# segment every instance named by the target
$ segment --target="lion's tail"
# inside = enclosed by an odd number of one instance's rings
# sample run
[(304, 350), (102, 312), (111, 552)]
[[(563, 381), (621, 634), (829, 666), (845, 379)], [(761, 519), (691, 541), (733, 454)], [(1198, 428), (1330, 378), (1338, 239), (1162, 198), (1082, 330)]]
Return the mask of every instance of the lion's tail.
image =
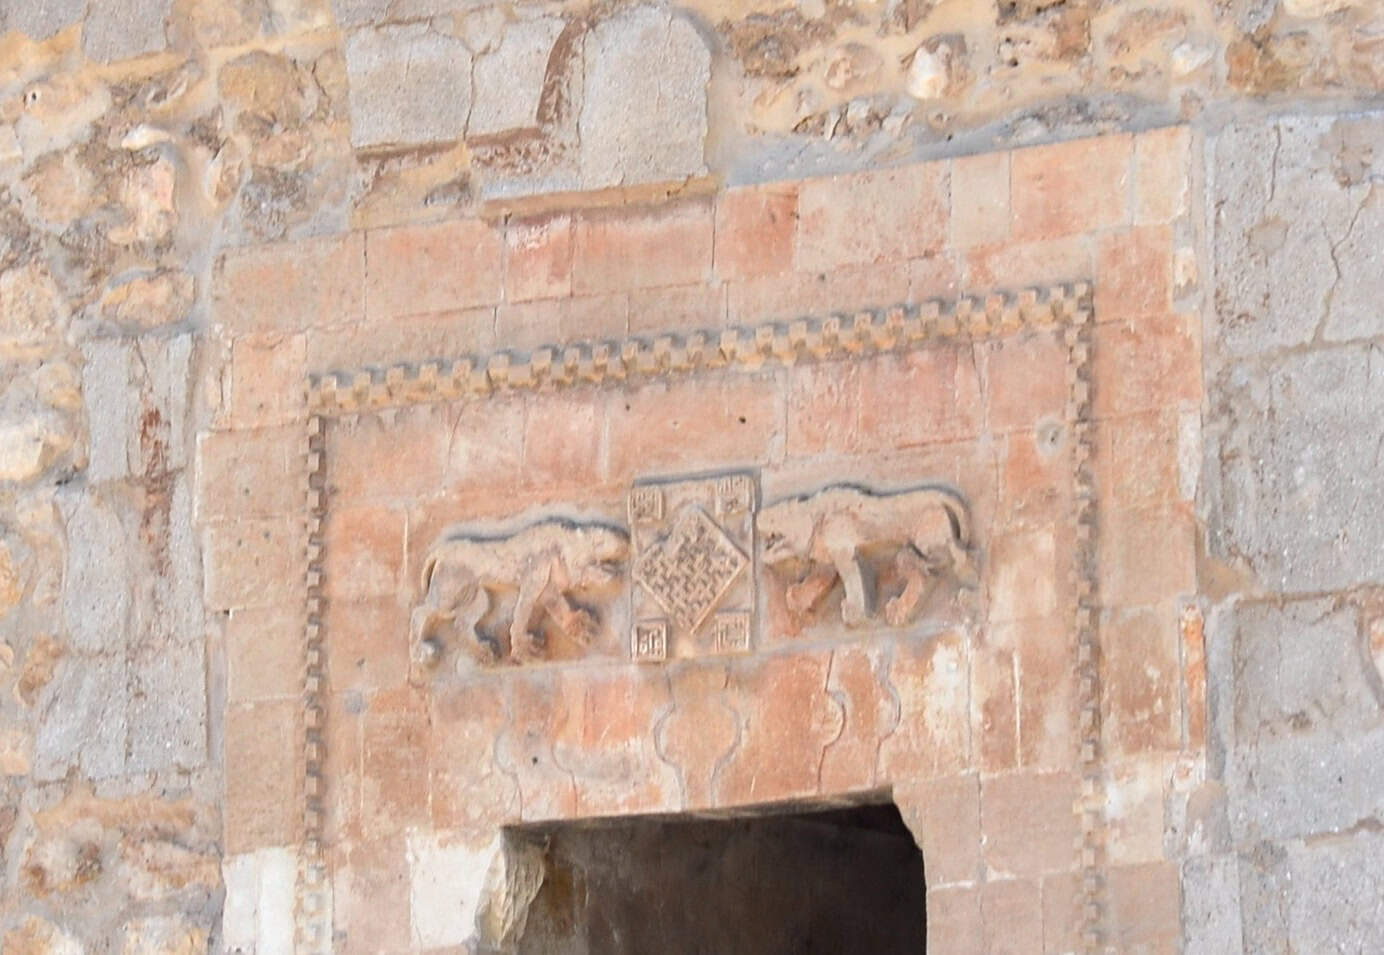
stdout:
[(969, 548), (971, 541), (971, 522), (968, 509), (965, 504), (958, 496), (948, 493), (944, 499), (944, 506), (948, 514), (957, 542), (964, 548)]

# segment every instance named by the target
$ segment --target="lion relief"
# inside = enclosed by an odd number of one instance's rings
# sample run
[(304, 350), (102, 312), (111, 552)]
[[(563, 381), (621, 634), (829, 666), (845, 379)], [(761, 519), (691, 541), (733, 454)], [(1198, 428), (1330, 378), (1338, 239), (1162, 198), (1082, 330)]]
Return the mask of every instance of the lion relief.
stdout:
[(468, 655), (481, 663), (511, 662), (524, 663), (549, 657), (554, 636), (581, 648), (589, 644), (602, 627), (596, 606), (582, 599), (605, 591), (622, 579), (629, 552), (629, 536), (624, 530), (598, 523), (581, 523), (549, 517), (508, 536), (483, 536), (457, 529), (443, 535), (429, 551), (421, 575), (422, 599), (410, 615), (410, 644), (414, 663), (424, 666), (436, 665), (444, 650), (444, 636), (451, 633)]
[(799, 620), (811, 616), (840, 584), (842, 592), (840, 611), (842, 623), (854, 628), (877, 618), (876, 582), (883, 577), (903, 583), (896, 593), (883, 602), (882, 620), (893, 628), (909, 624), (945, 578), (966, 586), (976, 586), (976, 574), (970, 555), (970, 520), (964, 501), (952, 491), (930, 487), (894, 492), (878, 492), (854, 485), (833, 485), (811, 495), (787, 499), (762, 508), (756, 523), (764, 560), (784, 584), (784, 604)]

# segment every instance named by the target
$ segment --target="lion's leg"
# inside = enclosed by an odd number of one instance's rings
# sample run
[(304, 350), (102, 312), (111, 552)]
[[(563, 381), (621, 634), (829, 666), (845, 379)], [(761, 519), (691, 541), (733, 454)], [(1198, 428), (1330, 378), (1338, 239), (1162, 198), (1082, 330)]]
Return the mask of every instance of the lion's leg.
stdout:
[(822, 600), (835, 584), (838, 574), (834, 565), (828, 564), (816, 565), (799, 581), (787, 586), (785, 593), (785, 601), (790, 611), (799, 615), (807, 614)]
[(412, 610), (410, 617), (410, 643), (411, 657), (414, 663), (425, 666), (435, 665), (440, 656), (441, 648), (434, 634), (438, 626), (454, 618), (454, 612), (438, 607), (434, 595), (430, 592), (424, 602)]
[(574, 604), (566, 593), (556, 587), (550, 587), (542, 605), (544, 610), (566, 636), (584, 645), (594, 637), (597, 627), (596, 619), (589, 611)]
[(519, 661), (535, 659), (542, 657), (534, 629), (541, 600), (549, 586), (552, 572), (551, 560), (530, 563), (521, 574), (510, 631), (512, 658)]
[(501, 648), (493, 637), (482, 632), (479, 626), (480, 622), (490, 610), (491, 604), (490, 593), (476, 580), (469, 586), (470, 595), (469, 599), (458, 600), (456, 611), (456, 619), (458, 632), (471, 636), (471, 650), (476, 659), (484, 663), (492, 663), (500, 658)]
[(927, 600), (936, 586), (938, 578), (931, 570), (926, 562), (911, 546), (905, 545), (895, 557), (895, 567), (905, 581), (904, 589), (899, 595), (888, 601), (885, 607), (885, 619), (892, 626), (901, 626), (908, 623), (919, 605)]
[(854, 548), (840, 548), (832, 551), (831, 556), (836, 572), (842, 581), (845, 593), (842, 605), (842, 620), (849, 626), (857, 626), (865, 621), (869, 613), (869, 603), (866, 591), (863, 571)]

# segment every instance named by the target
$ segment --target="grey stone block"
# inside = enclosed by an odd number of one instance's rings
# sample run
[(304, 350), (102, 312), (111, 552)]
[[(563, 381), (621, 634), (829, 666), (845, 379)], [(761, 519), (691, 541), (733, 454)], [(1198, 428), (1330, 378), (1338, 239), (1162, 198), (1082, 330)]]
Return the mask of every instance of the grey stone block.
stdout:
[(710, 52), (692, 24), (659, 8), (644, 6), (630, 9), (598, 24), (586, 39), (583, 102), (579, 120), (581, 179), (585, 189), (680, 178), (704, 172), (704, 147), (707, 131), (707, 89), (710, 76)]
[(1384, 815), (1384, 710), (1353, 608), (1335, 608), (1331, 600), (1309, 600), (1284, 605), (1239, 606), (1230, 625), (1231, 667), (1211, 667), (1211, 697), (1216, 710), (1213, 717), (1223, 751), (1228, 753), (1225, 770), (1232, 830), (1237, 843), (1313, 836), (1348, 828), (1367, 818)]
[(365, 25), (382, 23), (388, 16), (391, 0), (331, 0), (331, 6), (339, 27), (344, 29)]
[(1354, 215), (1364, 198), (1365, 187), (1343, 184), (1332, 173), (1327, 147), (1331, 126), (1330, 118), (1285, 119), (1275, 125), (1261, 124), (1232, 127), (1215, 144), (1214, 204), (1215, 212), (1214, 258), (1216, 311), (1220, 346), (1230, 356), (1248, 355), (1311, 342), (1327, 319), (1333, 303), (1342, 238), (1348, 237)]
[(36, 40), (45, 40), (81, 18), (86, 8), (86, 0), (0, 0), (0, 28), (18, 31)]
[(175, 768), (192, 769), (206, 763), (207, 706), (204, 655), (200, 642), (190, 642), (139, 655), (132, 660), (129, 723), (129, 772), (149, 772)]
[(557, 18), (543, 18), (508, 25), (496, 50), (476, 58), (474, 101), (467, 132), (472, 137), (536, 127), (538, 109), (550, 56), (555, 43), (565, 26), (565, 22)]
[(40, 782), (61, 779), (74, 767), (91, 779), (106, 779), (124, 774), (127, 737), (127, 671), (124, 658), (117, 656), (72, 656), (62, 661), (54, 678), (40, 697), (40, 711), (34, 745), (33, 777)]
[[(1332, 249), (1333, 261), (1338, 272), (1338, 280), (1331, 290), (1328, 312), (1323, 332), (1324, 337), (1331, 340), (1343, 340), (1380, 335), (1384, 328), (1384, 192), (1376, 188), (1365, 191), (1361, 205), (1355, 210), (1346, 234)], [(1384, 135), (1375, 150), (1384, 166)]]
[(1244, 951), (1272, 955), (1307, 952), (1373, 953), (1384, 950), (1384, 834), (1366, 829), (1310, 843), (1282, 846), (1262, 845), (1242, 859), (1239, 868), (1243, 916)]
[(1237, 861), (1233, 856), (1209, 856), (1191, 859), (1183, 867), (1183, 893), (1184, 955), (1224, 955), (1243, 951), (1241, 936), (1241, 912)]
[(132, 544), (115, 506), (107, 497), (92, 492), (82, 496), (65, 506), (67, 549), (62, 604), (69, 644), (75, 651), (90, 653), (107, 652), (123, 654), (126, 650), (130, 625), (133, 582), (129, 573)]
[(455, 140), (463, 135), (472, 100), (471, 78), (472, 58), (462, 41), (432, 31), (426, 23), (409, 23), (356, 31), (347, 38), (346, 52), (353, 145), (358, 148), (387, 145), (406, 145)]
[(91, 4), (83, 29), (83, 49), (89, 58), (103, 62), (114, 62), (161, 51), (166, 48), (166, 24), (171, 12), (173, 0), (102, 0)]
[(1384, 441), (1384, 351), (1361, 345), (1325, 347), (1282, 355), (1272, 360), (1240, 363), (1227, 373), (1220, 389), (1226, 426), (1219, 448), (1219, 504), (1209, 521), (1218, 550), (1246, 559), (1266, 587), (1279, 592), (1320, 592), (1384, 581), (1384, 509), (1379, 506), (1378, 473), (1380, 449)]
[(132, 346), (122, 341), (95, 341), (83, 346), (82, 382), (89, 427), (88, 477), (94, 481), (121, 479), (129, 474), (129, 446), (138, 436), (137, 394), (133, 391), (130, 381)]

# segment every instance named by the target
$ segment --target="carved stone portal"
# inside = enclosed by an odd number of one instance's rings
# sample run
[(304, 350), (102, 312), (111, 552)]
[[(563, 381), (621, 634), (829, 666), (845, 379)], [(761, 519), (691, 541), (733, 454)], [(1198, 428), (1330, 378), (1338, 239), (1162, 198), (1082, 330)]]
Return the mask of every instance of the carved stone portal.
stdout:
[(635, 485), (629, 494), (628, 507), (633, 539), (633, 576), (631, 656), (638, 661), (654, 662), (670, 658), (748, 652), (755, 599), (754, 548), (754, 515), (758, 494), (755, 476), (747, 472), (711, 478)]
[(967, 509), (958, 495), (939, 488), (924, 488), (893, 493), (879, 493), (852, 485), (836, 485), (811, 495), (781, 501), (763, 508), (756, 523), (763, 548), (763, 559), (781, 586), (784, 605), (802, 624), (821, 621), (828, 598), (841, 585), (840, 621), (851, 627), (880, 622), (893, 628), (911, 623), (942, 580), (949, 578), (964, 586), (975, 586), (976, 575), (969, 553), (970, 527)]
[(422, 573), (423, 598), (412, 614), (410, 642), (414, 664), (425, 667), (437, 664), (451, 639), (466, 657), (485, 664), (508, 660), (518, 663), (550, 658), (556, 641), (583, 649), (608, 622), (608, 609), (615, 589), (623, 582), (629, 547), (629, 536), (622, 528), (547, 518), (508, 536), (481, 536), (459, 531), (444, 534), (429, 552)]

